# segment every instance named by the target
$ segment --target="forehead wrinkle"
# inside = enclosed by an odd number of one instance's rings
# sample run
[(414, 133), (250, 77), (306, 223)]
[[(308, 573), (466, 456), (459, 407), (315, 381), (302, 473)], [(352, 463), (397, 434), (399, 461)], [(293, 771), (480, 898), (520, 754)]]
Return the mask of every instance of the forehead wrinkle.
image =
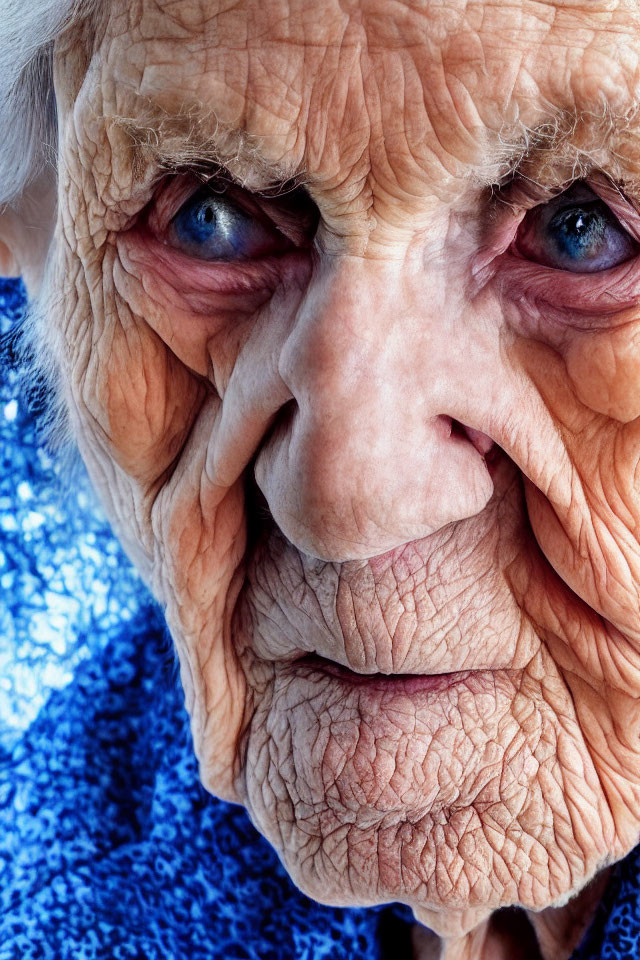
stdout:
[[(600, 112), (559, 111), (550, 119), (530, 128), (521, 123), (505, 125), (499, 133), (496, 147), (484, 164), (471, 167), (464, 181), (482, 187), (500, 185), (518, 176), (544, 189), (584, 177), (597, 168), (640, 196), (640, 152), (637, 147), (640, 123), (640, 107), (635, 106), (623, 113), (615, 113), (605, 104)], [(171, 116), (163, 110), (136, 117), (113, 116), (108, 119), (125, 130), (133, 145), (133, 166), (141, 178), (150, 164), (162, 170), (187, 168), (206, 177), (216, 168), (222, 168), (240, 185), (254, 192), (271, 192), (314, 181), (313, 170), (306, 170), (291, 158), (278, 162), (265, 158), (260, 149), (260, 139), (239, 128), (220, 123), (210, 109), (205, 114), (187, 110)]]
[[(151, 165), (164, 170), (187, 166), (206, 175), (216, 166), (223, 167), (239, 184), (257, 192), (276, 189), (292, 182), (316, 183), (319, 197), (324, 191), (318, 170), (313, 170), (313, 158), (299, 145), (307, 140), (308, 129), (298, 130), (295, 116), (290, 122), (295, 152), (274, 161), (267, 134), (255, 135), (238, 125), (221, 122), (212, 109), (195, 100), (173, 112), (137, 91), (133, 108), (127, 107), (127, 116), (112, 116), (106, 119), (126, 130), (133, 147), (134, 174), (142, 178)], [(464, 191), (468, 183), (484, 186), (502, 183), (517, 173), (537, 183), (575, 179), (597, 166), (619, 179), (637, 179), (636, 109), (614, 113), (605, 101), (599, 110), (585, 111), (560, 110), (548, 103), (549, 119), (530, 127), (519, 121), (504, 124), (498, 132), (483, 127), (479, 132), (487, 147), (482, 158), (464, 165), (451, 185), (453, 195)], [(366, 154), (375, 143), (370, 131), (368, 143), (362, 145)], [(251, 100), (247, 89), (244, 99)], [(278, 141), (284, 140), (280, 131)]]
[[(388, 53), (391, 48), (411, 49), (419, 35), (441, 43), (451, 34), (451, 13), (454, 23), (466, 23), (467, 4), (451, 0), (431, 9), (421, 3), (389, 3), (382, 18), (373, 15), (372, 5), (345, 0), (329, 3), (323, 17), (317, 18), (314, 4), (275, 4), (280, 13), (267, 27), (255, 11), (265, 10), (263, 0), (245, 4), (233, 2), (210, 10), (206, 3), (197, 5), (198, 15), (193, 22), (180, 19), (180, 44), (187, 36), (191, 56), (200, 49), (192, 44), (200, 37), (203, 50), (224, 48), (247, 55), (247, 68), (255, 69), (257, 50), (293, 46), (302, 52), (360, 50), (369, 57), (378, 49)], [(293, 179), (306, 182), (317, 181), (318, 194), (332, 192), (326, 176), (340, 183), (345, 170), (333, 170), (324, 177), (315, 167), (315, 158), (308, 153), (309, 130), (290, 120), (291, 139), (279, 132), (278, 143), (293, 143), (292, 149), (275, 160), (268, 132), (259, 135), (220, 122), (214, 112), (195, 100), (190, 108), (180, 108), (178, 116), (149, 102), (139, 90), (133, 111), (127, 103), (123, 110), (137, 115), (112, 118), (126, 128), (134, 147), (133, 159), (136, 171), (148, 170), (152, 163), (165, 170), (181, 166), (204, 167), (223, 166), (240, 184), (257, 191), (273, 189)], [(460, 165), (450, 185), (453, 194), (465, 189), (468, 180), (486, 186), (512, 176), (516, 170), (532, 178), (547, 176), (550, 161), (557, 153), (567, 167), (580, 167), (603, 146), (595, 144), (575, 150), (571, 161), (565, 124), (551, 120), (532, 129), (516, 123), (499, 131), (482, 128), (477, 142), (487, 144), (479, 155)], [(268, 104), (256, 95), (253, 100), (264, 113), (280, 98), (274, 94), (274, 77), (269, 74)], [(156, 0), (149, 6), (171, 17), (183, 6)], [(306, 73), (304, 93), (317, 73), (303, 56), (300, 67)], [(353, 192), (368, 176), (363, 162), (351, 182)], [(246, 120), (252, 92), (249, 88), (238, 111)], [(341, 155), (355, 128), (351, 124), (345, 137), (338, 137)], [(363, 158), (375, 143), (370, 134), (361, 144)], [(204, 57), (203, 74), (215, 74), (214, 64)], [(240, 22), (247, 28), (235, 38), (230, 27)], [(559, 4), (546, 2), (533, 4), (555, 12)], [(471, 4), (479, 8), (483, 16), (495, 3)], [(481, 26), (469, 22), (475, 37)], [(221, 101), (221, 116), (230, 117)], [(278, 81), (282, 88), (288, 78), (285, 74)], [(592, 5), (595, 12), (601, 11), (602, 3)], [(232, 86), (227, 76), (216, 78)], [(287, 116), (279, 115), (278, 120), (287, 124)], [(616, 19), (610, 11), (607, 21)], [(394, 24), (398, 35), (388, 28)], [(165, 106), (172, 96), (167, 92)]]

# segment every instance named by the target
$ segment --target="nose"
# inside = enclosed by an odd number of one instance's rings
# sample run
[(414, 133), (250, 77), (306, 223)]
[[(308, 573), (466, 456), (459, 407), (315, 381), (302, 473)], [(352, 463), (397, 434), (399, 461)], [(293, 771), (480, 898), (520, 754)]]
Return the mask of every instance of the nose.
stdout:
[(281, 353), (279, 373), (293, 399), (281, 416), (256, 462), (256, 478), (275, 520), (289, 540), (305, 553), (325, 560), (365, 559), (428, 535), (454, 521), (474, 515), (484, 508), (494, 488), (479, 444), (452, 428), (452, 418), (471, 408), (482, 387), (477, 375), (482, 347), (454, 310), (446, 310), (445, 286), (406, 276), (398, 265), (347, 256), (327, 266), (312, 280)]

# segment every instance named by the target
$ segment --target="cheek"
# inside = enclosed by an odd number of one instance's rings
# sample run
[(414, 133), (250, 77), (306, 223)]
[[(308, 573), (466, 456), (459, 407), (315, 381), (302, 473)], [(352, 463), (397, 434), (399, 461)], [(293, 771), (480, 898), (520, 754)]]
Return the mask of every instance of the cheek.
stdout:
[[(106, 275), (101, 285), (104, 295), (99, 313), (93, 306), (91, 345), (86, 365), (79, 374), (80, 393), (78, 400), (81, 416), (89, 419), (89, 426), (97, 441), (129, 476), (146, 486), (159, 480), (171, 466), (182, 448), (204, 398), (205, 388), (180, 362), (151, 328), (122, 298)], [(104, 267), (107, 275), (111, 266), (107, 262)]]
[[(209, 347), (212, 343), (220, 344), (231, 327), (236, 339), (241, 338), (248, 321), (248, 311), (231, 298), (212, 293), (207, 296), (189, 296), (180, 277), (166, 264), (149, 255), (148, 249), (126, 235), (118, 240), (118, 257), (114, 265), (114, 282), (120, 296), (170, 348), (172, 353), (188, 368), (203, 377), (207, 377), (210, 371)], [(223, 361), (222, 366), (228, 373), (232, 365)]]
[(580, 401), (593, 411), (624, 423), (630, 422), (640, 416), (640, 324), (635, 318), (615, 329), (580, 335), (573, 339), (566, 351), (565, 358), (568, 374)]
[(204, 397), (204, 389), (171, 354), (151, 331), (135, 327), (127, 330), (118, 323), (105, 364), (104, 396), (98, 398), (108, 413), (109, 435), (117, 461), (126, 472), (143, 483), (152, 483), (163, 476), (180, 452)]

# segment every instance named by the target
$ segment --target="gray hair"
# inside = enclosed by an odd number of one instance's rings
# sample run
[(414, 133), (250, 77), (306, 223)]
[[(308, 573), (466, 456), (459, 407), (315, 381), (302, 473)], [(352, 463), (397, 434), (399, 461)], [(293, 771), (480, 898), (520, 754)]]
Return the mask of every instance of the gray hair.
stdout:
[[(26, 189), (40, 176), (48, 165), (54, 170), (57, 166), (57, 114), (53, 83), (54, 44), (69, 28), (91, 15), (99, 0), (0, 0), (0, 192), (0, 213), (8, 206), (17, 205)], [(42, 291), (32, 301), (22, 319), (0, 343), (0, 376), (3, 362), (20, 370), (21, 391), (34, 412), (43, 442), (61, 452), (63, 461), (70, 462), (73, 447), (59, 366), (56, 360), (48, 319), (52, 306), (52, 286), (45, 281)]]
[(55, 41), (72, 25), (89, 14), (96, 0), (0, 0), (0, 127), (2, 134), (0, 141), (0, 206), (16, 200), (27, 186), (39, 176), (48, 161), (55, 157), (57, 142), (57, 118), (53, 84), (53, 53)]

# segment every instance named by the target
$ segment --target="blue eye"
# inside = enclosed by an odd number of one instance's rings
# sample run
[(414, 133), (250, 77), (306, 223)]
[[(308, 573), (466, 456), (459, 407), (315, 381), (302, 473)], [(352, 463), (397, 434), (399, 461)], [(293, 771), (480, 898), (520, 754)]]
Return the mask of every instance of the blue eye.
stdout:
[(639, 248), (638, 244), (623, 227), (606, 204), (584, 184), (577, 184), (557, 198), (528, 212), (520, 225), (515, 245), (519, 252), (528, 259), (558, 269), (574, 272), (596, 272), (609, 269), (637, 255)]
[(576, 261), (587, 260), (598, 252), (604, 241), (607, 227), (607, 218), (601, 211), (589, 209), (585, 206), (580, 206), (561, 211), (553, 217), (548, 226), (549, 239), (555, 246), (560, 256), (568, 257)]
[(215, 193), (207, 186), (196, 193), (184, 204), (173, 218), (169, 227), (171, 245), (190, 256), (205, 260), (218, 261), (232, 261), (252, 259), (280, 252), (287, 246), (285, 239), (275, 228), (271, 229), (257, 217), (247, 212), (222, 194)]

